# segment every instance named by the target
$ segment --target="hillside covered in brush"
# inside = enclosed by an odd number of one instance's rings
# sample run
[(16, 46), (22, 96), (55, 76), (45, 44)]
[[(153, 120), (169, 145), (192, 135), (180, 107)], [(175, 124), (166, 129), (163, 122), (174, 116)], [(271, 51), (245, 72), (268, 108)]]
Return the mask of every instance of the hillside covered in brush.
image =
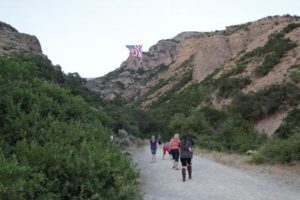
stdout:
[(88, 81), (87, 87), (98, 93), (106, 100), (117, 99), (121, 100), (127, 108), (142, 112), (139, 119), (145, 123), (139, 123), (139, 128), (144, 134), (161, 132), (167, 138), (176, 132), (188, 132), (192, 134), (197, 144), (203, 147), (218, 150), (244, 152), (251, 149), (256, 149), (260, 152), (253, 158), (258, 162), (269, 160), (289, 161), (300, 160), (300, 132), (299, 128), (300, 114), (299, 102), (300, 101), (300, 17), (287, 15), (263, 18), (257, 21), (228, 27), (224, 31), (206, 32), (184, 32), (171, 39), (162, 40), (145, 52), (142, 61), (131, 57), (124, 61), (118, 69), (102, 77)]
[(110, 134), (121, 127), (131, 130), (127, 125), (126, 116), (121, 113), (116, 105), (112, 103), (104, 105), (100, 97), (87, 89), (84, 85), (87, 82), (76, 73), (64, 74), (58, 66), (54, 66), (48, 58), (43, 55), (38, 40), (33, 36), (22, 34), (7, 24), (0, 22), (0, 155), (0, 199), (116, 199), (140, 199), (140, 193), (138, 187), (138, 174), (130, 159), (122, 153), (120, 147), (110, 140)]

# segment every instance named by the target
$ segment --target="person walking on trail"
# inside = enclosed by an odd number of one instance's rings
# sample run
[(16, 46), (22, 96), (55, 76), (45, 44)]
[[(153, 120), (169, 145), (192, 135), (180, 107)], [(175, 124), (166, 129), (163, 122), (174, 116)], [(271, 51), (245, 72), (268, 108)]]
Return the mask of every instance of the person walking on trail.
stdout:
[(192, 160), (193, 154), (192, 147), (193, 143), (188, 134), (185, 134), (183, 137), (183, 138), (179, 145), (180, 149), (180, 159), (182, 166), (182, 176), (184, 183), (186, 180), (186, 171), (188, 171), (189, 179), (193, 178), (192, 177)]
[(170, 141), (166, 141), (163, 145), (163, 153), (162, 158), (164, 161), (164, 159), (167, 152), (170, 156)]
[(157, 139), (159, 145), (163, 144), (162, 143), (162, 139), (160, 134), (158, 134)]
[(177, 134), (179, 133), (175, 134), (173, 138), (170, 141), (170, 150), (173, 160), (173, 167), (171, 168), (178, 170), (179, 170), (178, 166), (179, 154), (179, 142), (180, 144), (179, 134)]
[(156, 158), (157, 142), (158, 142), (155, 137), (156, 136), (152, 135), (150, 140), (149, 143), (150, 141), (151, 156), (151, 163), (155, 163), (156, 162)]

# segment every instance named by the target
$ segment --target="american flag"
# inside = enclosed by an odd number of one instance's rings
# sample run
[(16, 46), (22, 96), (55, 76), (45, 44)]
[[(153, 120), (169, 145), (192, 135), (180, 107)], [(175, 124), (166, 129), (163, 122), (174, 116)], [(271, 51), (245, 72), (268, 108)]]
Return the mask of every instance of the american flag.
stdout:
[(142, 56), (142, 45), (126, 45), (126, 46), (129, 50), (130, 51), (130, 55), (134, 56), (135, 57), (141, 58)]

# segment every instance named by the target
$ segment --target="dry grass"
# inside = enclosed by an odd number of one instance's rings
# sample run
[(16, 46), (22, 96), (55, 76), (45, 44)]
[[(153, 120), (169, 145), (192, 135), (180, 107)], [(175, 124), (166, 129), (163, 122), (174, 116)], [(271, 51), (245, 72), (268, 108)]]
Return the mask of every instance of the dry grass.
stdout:
[(288, 181), (292, 182), (296, 184), (300, 184), (300, 161), (287, 164), (283, 164), (279, 163), (275, 164), (263, 164), (257, 165), (252, 163), (251, 160), (251, 156), (237, 154), (233, 153), (228, 154), (230, 153), (219, 152), (202, 149), (196, 149), (194, 153), (210, 160), (230, 166), (244, 170), (247, 170), (258, 173), (262, 173), (276, 176), (288, 179)]

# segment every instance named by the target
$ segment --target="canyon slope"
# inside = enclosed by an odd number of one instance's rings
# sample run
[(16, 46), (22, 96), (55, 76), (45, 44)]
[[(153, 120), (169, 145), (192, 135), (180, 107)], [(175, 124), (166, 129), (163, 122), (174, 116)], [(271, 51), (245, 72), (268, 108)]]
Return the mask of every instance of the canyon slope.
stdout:
[[(88, 81), (87, 87), (101, 95), (104, 99), (111, 100), (119, 96), (128, 103), (135, 102), (140, 109), (149, 109), (158, 102), (164, 101), (166, 95), (177, 94), (185, 90), (189, 85), (203, 83), (208, 80), (218, 80), (222, 79), (238, 81), (233, 84), (239, 86), (238, 91), (247, 96), (277, 84), (281, 85), (291, 82), (299, 88), (298, 78), (299, 74), (300, 54), (300, 38), (299, 17), (286, 15), (284, 16), (271, 16), (259, 20), (238, 25), (228, 26), (225, 30), (210, 32), (183, 32), (173, 38), (161, 40), (151, 47), (148, 52), (143, 52), (143, 59), (130, 57), (120, 65), (118, 69), (102, 77), (96, 78)], [(298, 105), (283, 105), (280, 109), (262, 116), (258, 119), (252, 119), (257, 130), (271, 134), (280, 126), (281, 122), (288, 112)], [(219, 109), (231, 104), (233, 99), (233, 94), (227, 94), (230, 89), (228, 82), (211, 89), (204, 102), (199, 103), (198, 108), (204, 105), (210, 105)]]

